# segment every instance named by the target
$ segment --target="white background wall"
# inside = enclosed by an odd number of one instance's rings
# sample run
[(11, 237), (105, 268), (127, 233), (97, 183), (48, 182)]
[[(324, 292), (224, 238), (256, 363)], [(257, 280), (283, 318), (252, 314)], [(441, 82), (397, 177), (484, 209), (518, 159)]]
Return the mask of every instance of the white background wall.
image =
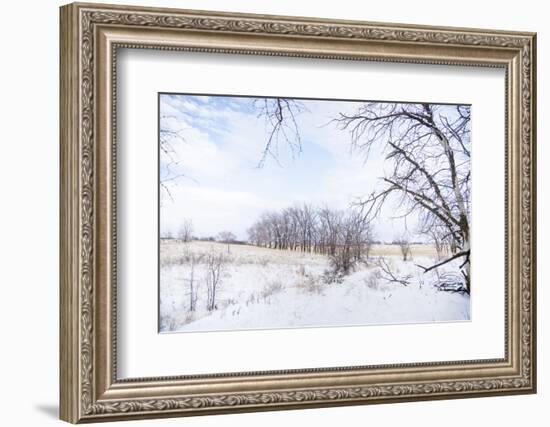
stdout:
[[(30, 1), (6, 2), (2, 5), (0, 85), (0, 285), (2, 292), (0, 299), (0, 377), (1, 425), (42, 426), (60, 424), (57, 418), (58, 386), (58, 114), (58, 6), (62, 3), (56, 0)], [(550, 269), (545, 259), (550, 250), (549, 237), (550, 195), (546, 189), (550, 179), (550, 168), (544, 165), (550, 160), (550, 149), (545, 142), (549, 136), (549, 127), (543, 118), (550, 115), (549, 91), (546, 76), (550, 75), (550, 34), (544, 2), (534, 0), (485, 2), (466, 0), (459, 2), (393, 0), (373, 2), (342, 0), (328, 2), (299, 0), (256, 1), (232, 0), (139, 1), (133, 0), (134, 4), (189, 8), (365, 20), (533, 31), (538, 32), (539, 202), (538, 208), (539, 300), (539, 391), (538, 395), (483, 398), (475, 399), (245, 414), (170, 420), (129, 422), (123, 425), (176, 425), (199, 426), (228, 425), (252, 426), (307, 425), (369, 425), (455, 426), (492, 424), (500, 426), (525, 425), (533, 426), (544, 425), (550, 403), (550, 378), (546, 364), (550, 353), (550, 338), (545, 336), (550, 321), (548, 284)]]

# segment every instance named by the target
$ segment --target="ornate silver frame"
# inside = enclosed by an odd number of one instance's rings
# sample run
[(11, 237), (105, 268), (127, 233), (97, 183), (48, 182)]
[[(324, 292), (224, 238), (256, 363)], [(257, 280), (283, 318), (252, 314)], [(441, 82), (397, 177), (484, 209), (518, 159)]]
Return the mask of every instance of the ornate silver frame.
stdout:
[[(61, 38), (60, 133), (61, 137), (60, 346), (61, 419), (74, 423), (81, 422), (329, 406), (527, 393), (536, 391), (536, 293), (535, 49), (536, 34), (526, 33), (255, 15), (89, 4), (73, 4), (61, 7)], [(185, 377), (118, 380), (116, 374), (116, 257), (115, 160), (113, 151), (116, 125), (115, 107), (116, 55), (118, 47), (180, 50), (345, 59), (499, 67), (506, 69), (506, 209), (506, 338), (504, 359), (246, 373)]]

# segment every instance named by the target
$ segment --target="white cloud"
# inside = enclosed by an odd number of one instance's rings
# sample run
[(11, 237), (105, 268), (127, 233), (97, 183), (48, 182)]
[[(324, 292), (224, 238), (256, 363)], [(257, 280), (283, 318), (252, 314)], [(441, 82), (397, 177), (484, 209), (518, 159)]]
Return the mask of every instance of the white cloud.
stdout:
[(185, 218), (190, 218), (193, 222), (195, 235), (203, 237), (214, 236), (220, 231), (227, 230), (234, 232), (238, 237), (244, 239), (246, 235), (246, 230), (264, 210), (282, 208), (282, 206), (268, 196), (264, 197), (260, 195), (238, 190), (223, 190), (218, 188), (194, 186), (190, 184), (176, 186), (171, 190), (175, 202), (164, 204), (161, 209), (161, 218), (162, 230), (171, 230), (175, 233)]

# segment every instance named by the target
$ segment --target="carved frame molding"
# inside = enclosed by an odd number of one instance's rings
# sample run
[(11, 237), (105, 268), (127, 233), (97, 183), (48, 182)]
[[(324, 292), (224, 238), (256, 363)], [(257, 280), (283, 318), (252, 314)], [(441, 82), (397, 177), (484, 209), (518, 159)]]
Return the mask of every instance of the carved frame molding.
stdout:
[[(535, 287), (536, 210), (535, 155), (535, 34), (525, 33), (266, 16), (84, 4), (73, 4), (61, 7), (61, 296), (61, 419), (74, 422), (337, 405), (478, 396), (503, 393), (531, 393), (536, 390)], [(116, 217), (115, 153), (113, 149), (116, 132), (116, 50), (122, 47), (254, 54), (459, 65), (505, 67), (507, 75), (507, 177), (507, 227), (506, 231), (507, 253), (506, 357), (501, 360), (451, 362), (372, 367), (358, 367), (216, 375), (188, 378), (155, 378), (121, 381), (116, 378)]]

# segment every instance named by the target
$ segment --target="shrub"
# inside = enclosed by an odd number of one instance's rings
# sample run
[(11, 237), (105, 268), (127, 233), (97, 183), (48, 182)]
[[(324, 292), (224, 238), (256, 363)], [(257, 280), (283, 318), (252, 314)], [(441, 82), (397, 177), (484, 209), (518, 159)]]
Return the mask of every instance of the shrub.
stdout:
[(365, 280), (367, 287), (374, 290), (378, 290), (380, 285), (380, 282), (381, 274), (379, 270), (375, 270), (377, 271), (372, 272)]
[(316, 280), (312, 277), (308, 277), (303, 283), (303, 287), (307, 293), (314, 294), (322, 294), (324, 288), (323, 284)]
[(343, 283), (345, 274), (341, 271), (329, 270), (325, 270), (322, 277), (323, 282), (327, 284), (331, 284), (336, 283), (340, 284)]
[(266, 298), (275, 294), (283, 290), (283, 286), (281, 282), (282, 281), (276, 280), (268, 283), (264, 288), (261, 293), (261, 297), (265, 299)]

